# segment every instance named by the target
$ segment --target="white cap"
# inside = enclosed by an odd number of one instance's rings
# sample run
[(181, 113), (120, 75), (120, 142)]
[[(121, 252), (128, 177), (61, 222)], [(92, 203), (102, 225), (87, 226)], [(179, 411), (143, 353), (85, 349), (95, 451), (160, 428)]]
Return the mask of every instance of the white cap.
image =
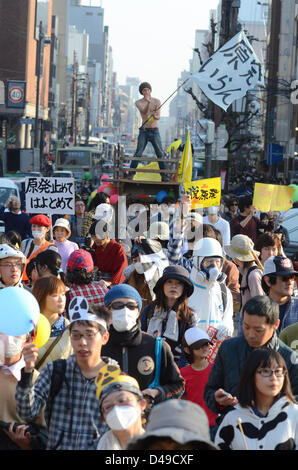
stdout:
[(207, 342), (211, 344), (210, 338), (207, 333), (203, 330), (197, 327), (191, 327), (185, 331), (184, 336), (186, 342), (188, 346), (192, 347), (196, 346), (200, 347), (204, 345)]
[(144, 232), (144, 236), (148, 238), (155, 239), (157, 238), (161, 240), (169, 240), (169, 227), (167, 223), (161, 221), (157, 221), (152, 223), (151, 224), (148, 231)]

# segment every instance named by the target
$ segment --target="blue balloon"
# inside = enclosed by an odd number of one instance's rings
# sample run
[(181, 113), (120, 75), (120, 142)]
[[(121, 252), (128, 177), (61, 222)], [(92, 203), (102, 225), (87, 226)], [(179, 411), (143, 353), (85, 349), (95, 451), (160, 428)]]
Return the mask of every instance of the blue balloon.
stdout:
[(156, 198), (157, 202), (160, 204), (161, 204), (163, 199), (164, 199), (164, 197), (168, 196), (168, 193), (164, 190), (162, 190), (158, 192)]
[(37, 300), (30, 292), (23, 288), (17, 287), (8, 287), (0, 290), (0, 304), (1, 308), (0, 315), (0, 332), (7, 335), (18, 336), (25, 334), (31, 331), (36, 327), (40, 313), (40, 308)]

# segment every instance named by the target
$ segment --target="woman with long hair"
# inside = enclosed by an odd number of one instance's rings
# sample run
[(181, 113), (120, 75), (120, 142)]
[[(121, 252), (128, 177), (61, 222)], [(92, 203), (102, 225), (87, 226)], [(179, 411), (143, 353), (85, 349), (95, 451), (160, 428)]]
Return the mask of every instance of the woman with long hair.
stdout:
[(38, 359), (35, 368), (39, 370), (49, 362), (59, 359), (66, 359), (72, 354), (72, 350), (68, 328), (69, 320), (63, 316), (66, 302), (66, 288), (62, 280), (54, 276), (39, 278), (35, 283), (32, 292), (39, 304), (41, 313), (47, 318), (51, 326), (51, 332), (50, 337), (46, 344), (39, 349)]
[(60, 279), (65, 283), (65, 275), (61, 267), (62, 263), (62, 259), (59, 253), (50, 249), (48, 249), (38, 254), (38, 255), (30, 261), (26, 267), (27, 275), (32, 285), (34, 285), (37, 279), (44, 277), (54, 276)]
[(235, 450), (296, 450), (298, 442), (298, 406), (292, 393), (286, 364), (283, 358), (277, 351), (268, 348), (264, 349), (256, 349), (250, 353), (243, 368), (237, 391), (238, 403), (224, 417), (217, 431), (215, 438), (215, 443), (220, 449)]
[(164, 338), (171, 348), (176, 363), (180, 365), (182, 350), (182, 340), (185, 330), (196, 325), (196, 319), (191, 308), (188, 305), (188, 298), (192, 295), (194, 288), (192, 283), (189, 278), (189, 273), (184, 267), (177, 265), (172, 265), (165, 268), (163, 272), (163, 276), (158, 280), (153, 290), (156, 295), (156, 299), (151, 303), (145, 307), (141, 313), (141, 326), (142, 330), (153, 336), (160, 336)]

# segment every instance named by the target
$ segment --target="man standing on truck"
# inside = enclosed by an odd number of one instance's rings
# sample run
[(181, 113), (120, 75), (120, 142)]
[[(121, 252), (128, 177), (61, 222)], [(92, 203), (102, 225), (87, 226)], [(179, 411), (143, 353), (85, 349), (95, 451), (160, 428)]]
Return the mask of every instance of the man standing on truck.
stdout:
[[(141, 114), (142, 124), (139, 129), (139, 133), (137, 145), (137, 148), (134, 155), (137, 158), (142, 156), (148, 142), (151, 142), (158, 159), (163, 159), (164, 157), (160, 135), (158, 127), (158, 121), (160, 118), (160, 109), (161, 103), (159, 99), (151, 97), (151, 93), (152, 89), (150, 84), (147, 82), (142, 82), (139, 87), (139, 92), (144, 97), (134, 103)], [(133, 160), (131, 163), (130, 168), (137, 168), (139, 161)], [(166, 169), (165, 163), (162, 160), (159, 164), (160, 171)], [(167, 181), (168, 179), (165, 173), (162, 173), (162, 181)], [(134, 173), (131, 171), (131, 178), (133, 178)]]

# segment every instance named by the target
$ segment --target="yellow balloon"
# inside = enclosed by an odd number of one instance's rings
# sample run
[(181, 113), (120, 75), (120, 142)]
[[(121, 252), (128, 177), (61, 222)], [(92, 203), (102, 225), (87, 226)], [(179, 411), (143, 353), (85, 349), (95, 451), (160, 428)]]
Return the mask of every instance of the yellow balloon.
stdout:
[(35, 343), (37, 347), (37, 348), (41, 348), (47, 342), (50, 337), (51, 331), (51, 327), (49, 322), (47, 318), (42, 314), (40, 314), (36, 329), (37, 330), (36, 334)]

